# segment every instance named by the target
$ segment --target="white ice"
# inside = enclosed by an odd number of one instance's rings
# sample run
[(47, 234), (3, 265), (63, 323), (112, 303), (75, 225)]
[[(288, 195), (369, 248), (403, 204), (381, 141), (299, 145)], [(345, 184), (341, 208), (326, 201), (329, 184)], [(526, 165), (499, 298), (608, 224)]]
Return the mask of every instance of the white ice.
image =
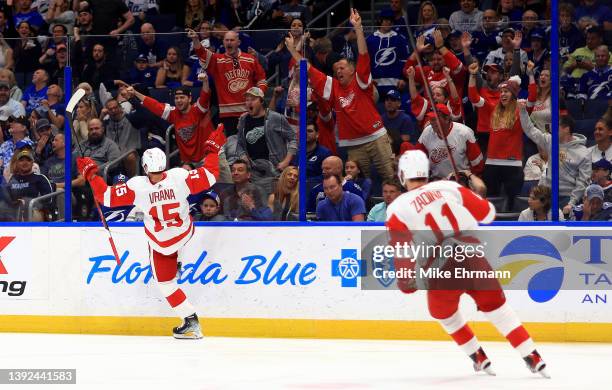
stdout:
[[(496, 377), (473, 373), (470, 360), (451, 342), (339, 340), (220, 338), (209, 337), (202, 340), (175, 340), (170, 337), (24, 334), (0, 334), (0, 368), (77, 368), (77, 385), (54, 386), (50, 389), (142, 389), (161, 388), (169, 390), (206, 389), (468, 389), (573, 389), (589, 390), (612, 388), (612, 344), (563, 344), (541, 343), (538, 348), (547, 363), (552, 379), (548, 380), (529, 372), (518, 355), (507, 343), (489, 342), (482, 343), (497, 373)], [(17, 389), (37, 388), (41, 386), (14, 385)]]

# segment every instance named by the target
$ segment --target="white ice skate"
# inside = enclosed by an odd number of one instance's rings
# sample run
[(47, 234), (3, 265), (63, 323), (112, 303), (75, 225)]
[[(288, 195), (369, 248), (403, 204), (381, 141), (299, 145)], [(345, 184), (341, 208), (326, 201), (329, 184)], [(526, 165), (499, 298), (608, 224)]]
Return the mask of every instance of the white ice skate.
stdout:
[(201, 339), (203, 336), (197, 315), (195, 313), (184, 318), (182, 325), (178, 327), (173, 328), (173, 334), (174, 338), (179, 339)]

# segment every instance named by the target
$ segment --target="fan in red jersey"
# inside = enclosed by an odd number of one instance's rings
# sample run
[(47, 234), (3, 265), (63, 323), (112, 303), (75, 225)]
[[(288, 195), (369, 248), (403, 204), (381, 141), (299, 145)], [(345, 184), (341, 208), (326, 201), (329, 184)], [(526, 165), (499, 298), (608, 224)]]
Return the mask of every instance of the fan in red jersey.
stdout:
[(184, 292), (176, 283), (177, 264), (182, 249), (193, 236), (194, 228), (190, 214), (187, 198), (190, 194), (196, 194), (208, 189), (215, 183), (219, 173), (219, 160), (218, 155), (226, 139), (221, 124), (205, 143), (205, 158), (203, 167), (189, 171), (182, 168), (174, 168), (166, 171), (166, 157), (163, 151), (157, 148), (149, 149), (143, 153), (142, 164), (146, 176), (133, 177), (125, 183), (109, 187), (100, 176), (96, 175), (99, 168), (91, 158), (77, 158), (77, 166), (80, 172), (90, 183), (96, 200), (107, 207), (135, 206), (144, 211), (144, 229), (147, 237), (152, 271), (158, 286), (166, 299), (177, 315), (183, 319), (183, 324), (173, 329), (173, 337), (183, 339), (197, 339), (202, 337), (199, 321), (194, 308), (188, 301)]
[[(359, 13), (352, 8), (350, 19), (357, 36), (357, 43), (359, 54), (356, 65), (345, 59), (341, 59), (334, 64), (335, 78), (327, 76), (313, 66), (308, 66), (308, 77), (314, 93), (329, 103), (336, 113), (336, 121), (338, 128), (339, 146), (348, 147), (348, 160), (357, 161), (366, 177), (370, 177), (370, 167), (372, 162), (383, 180), (391, 180), (394, 174), (391, 144), (386, 129), (374, 103), (372, 77), (370, 69), (370, 59)], [(301, 54), (295, 50), (293, 36), (285, 38), (286, 46), (295, 60), (299, 62), (302, 58)]]
[(235, 134), (237, 130), (238, 118), (247, 111), (245, 103), (245, 92), (252, 87), (259, 87), (265, 94), (267, 87), (265, 72), (256, 57), (239, 49), (240, 43), (237, 32), (229, 31), (225, 34), (223, 42), (225, 53), (214, 53), (201, 45), (198, 35), (195, 31), (189, 30), (188, 35), (192, 40), (195, 52), (200, 60), (203, 69), (207, 71), (215, 83), (219, 104), (219, 113), (221, 121), (224, 125), (227, 136)]
[[(429, 159), (421, 150), (410, 150), (400, 157), (398, 171), (400, 182), (409, 191), (401, 195), (388, 206), (386, 225), (389, 231), (392, 245), (417, 245), (432, 241), (439, 245), (443, 242), (452, 241), (456, 243), (468, 242), (467, 231), (478, 230), (478, 223), (491, 223), (495, 217), (495, 209), (493, 205), (477, 194), (455, 182), (443, 180), (428, 183)], [(521, 355), (532, 372), (548, 377), (544, 362), (535, 348), (535, 344), (515, 313), (507, 303), (498, 279), (487, 279), (485, 287), (466, 281), (474, 289), (445, 289), (449, 281), (427, 280), (427, 298), (429, 311), (459, 346), (473, 361), (475, 370), (494, 375), (490, 362), (459, 309), (460, 296), (465, 293), (472, 297), (478, 307)], [(431, 257), (420, 256), (412, 259), (396, 259), (395, 270), (413, 270), (415, 277), (398, 278), (398, 286), (404, 292), (411, 293), (423, 285), (419, 277), (421, 270), (432, 269), (436, 264)], [(469, 267), (485, 270), (492, 269), (485, 258), (475, 256), (464, 260)], [(453, 258), (443, 259), (439, 256), (436, 260), (441, 269), (450, 269), (459, 262)]]

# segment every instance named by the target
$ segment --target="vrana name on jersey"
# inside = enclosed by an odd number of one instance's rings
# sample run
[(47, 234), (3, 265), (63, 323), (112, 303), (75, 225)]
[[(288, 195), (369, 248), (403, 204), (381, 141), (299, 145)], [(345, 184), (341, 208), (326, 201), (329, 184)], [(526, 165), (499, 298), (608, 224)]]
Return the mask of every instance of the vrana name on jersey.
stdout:
[(169, 188), (170, 189), (164, 189), (149, 194), (150, 201), (152, 204), (157, 202), (169, 200), (175, 200), (176, 198), (173, 189)]

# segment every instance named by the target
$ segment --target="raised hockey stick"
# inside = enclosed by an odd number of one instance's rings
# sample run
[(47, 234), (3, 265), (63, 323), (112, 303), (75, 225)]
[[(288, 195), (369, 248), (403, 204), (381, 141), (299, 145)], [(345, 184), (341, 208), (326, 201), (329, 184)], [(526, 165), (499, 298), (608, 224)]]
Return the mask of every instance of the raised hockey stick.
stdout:
[[(74, 93), (68, 103), (66, 109), (72, 134), (76, 134), (73, 123), (73, 112), (77, 105), (86, 94), (86, 91), (81, 88)], [(103, 214), (99, 204), (94, 195), (94, 204), (95, 204), (104, 228), (107, 231), (108, 235), (109, 242), (116, 260), (117, 264), (120, 265), (121, 261), (117, 250), (109, 227), (106, 219)], [(81, 157), (85, 157), (81, 146), (76, 138), (76, 143), (80, 153)]]
[[(422, 80), (427, 84), (423, 86), (430, 104), (435, 115), (435, 119), (437, 123), (438, 129), (442, 130), (441, 124), (438, 116), (439, 114), (435, 106), (435, 104), (424, 73), (423, 66), (421, 62), (420, 54), (418, 53), (416, 44), (409, 22), (407, 8), (404, 15), (405, 17), (405, 26), (407, 30), (408, 34), (408, 38), (413, 49), (414, 50)], [(443, 138), (455, 177), (455, 181), (459, 182), (459, 173), (450, 147), (448, 142), (447, 135), (442, 131)]]

